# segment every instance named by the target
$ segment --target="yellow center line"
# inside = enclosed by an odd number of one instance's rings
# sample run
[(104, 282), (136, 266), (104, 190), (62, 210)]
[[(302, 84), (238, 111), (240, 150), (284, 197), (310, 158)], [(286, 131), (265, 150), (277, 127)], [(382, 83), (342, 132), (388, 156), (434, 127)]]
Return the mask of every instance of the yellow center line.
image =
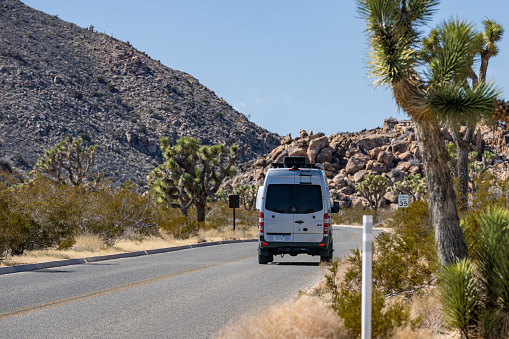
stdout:
[(58, 306), (73, 302), (78, 301), (122, 291), (133, 288), (157, 282), (178, 276), (224, 265), (256, 256), (257, 255), (249, 255), (227, 261), (203, 266), (197, 268), (184, 270), (135, 282), (99, 291), (81, 295), (62, 299), (20, 309), (6, 312), (0, 314), (0, 319), (3, 319), (14, 316), (28, 313), (44, 309)]

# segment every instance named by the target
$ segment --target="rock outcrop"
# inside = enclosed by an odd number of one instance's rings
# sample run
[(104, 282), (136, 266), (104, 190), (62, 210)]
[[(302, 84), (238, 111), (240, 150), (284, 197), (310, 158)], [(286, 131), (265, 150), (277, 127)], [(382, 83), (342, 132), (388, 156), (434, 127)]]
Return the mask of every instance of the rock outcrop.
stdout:
[[(229, 180), (224, 184), (233, 187), (239, 184), (253, 183), (262, 184), (266, 173), (272, 162), (283, 162), (284, 156), (291, 155), (307, 156), (309, 162), (318, 162), (324, 165), (332, 198), (339, 201), (344, 206), (367, 206), (367, 201), (356, 193), (356, 189), (367, 174), (383, 175), (387, 177), (391, 185), (395, 182), (401, 181), (410, 174), (419, 174), (424, 177), (423, 167), (412, 121), (398, 121), (392, 118), (385, 120), (382, 128), (356, 133), (343, 133), (327, 136), (322, 133), (312, 134), (302, 130), (299, 137), (293, 139), (286, 137), (284, 142), (265, 157), (260, 158), (248, 164), (241, 166), (243, 172), (237, 176)], [(481, 154), (485, 151), (489, 151), (497, 155), (491, 162), (487, 168), (498, 177), (505, 180), (509, 177), (509, 149), (507, 145), (509, 134), (505, 125), (500, 124), (495, 128), (481, 127), (476, 130), (474, 143), (471, 147), (471, 151), (475, 151)], [(381, 204), (396, 204), (397, 197), (388, 190)], [(448, 130), (443, 129), (444, 142), (451, 142), (448, 138)], [(483, 166), (482, 162), (478, 161), (476, 165)]]

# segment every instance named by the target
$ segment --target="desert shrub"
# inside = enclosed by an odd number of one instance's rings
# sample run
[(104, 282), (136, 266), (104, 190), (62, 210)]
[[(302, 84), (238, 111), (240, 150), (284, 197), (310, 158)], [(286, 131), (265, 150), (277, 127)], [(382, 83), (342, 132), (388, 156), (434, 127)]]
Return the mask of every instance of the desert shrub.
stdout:
[(37, 230), (38, 226), (29, 216), (18, 211), (15, 208), (12, 201), (11, 192), (3, 187), (0, 190), (0, 257), (3, 255), (7, 256), (9, 252), (16, 254), (21, 254), (24, 249), (29, 249), (30, 245), (30, 241), (34, 241), (29, 237), (34, 234), (33, 230)]
[(96, 81), (99, 83), (104, 85), (108, 83), (106, 79), (102, 76), (96, 76)]
[[(411, 321), (408, 307), (402, 301), (394, 300), (391, 302), (387, 302), (382, 292), (378, 290), (374, 289), (372, 295), (372, 334), (373, 338), (388, 338), (395, 329), (405, 326), (413, 327), (419, 324), (419, 319)], [(361, 333), (361, 290), (352, 286), (341, 285), (333, 300), (332, 307), (343, 320), (345, 326), (350, 334), (354, 337), (360, 337)]]
[(158, 223), (161, 230), (172, 236), (176, 239), (186, 239), (198, 236), (199, 225), (194, 216), (195, 211), (190, 210), (188, 216), (182, 215), (179, 210), (169, 207), (164, 204), (160, 204), (159, 207), (159, 214), (158, 212), (159, 221)]
[[(384, 232), (377, 236), (373, 248), (373, 337), (388, 337), (394, 328), (406, 325), (414, 326), (419, 323), (418, 319), (411, 319), (408, 310), (398, 298), (408, 298), (429, 286), (434, 282), (438, 267), (434, 243), (434, 237), (427, 205), (424, 201), (416, 201), (411, 203), (408, 209), (394, 211), (392, 218), (394, 232)], [(334, 291), (332, 306), (345, 321), (345, 325), (353, 335), (357, 336), (360, 332), (361, 286), (362, 258), (360, 249), (355, 249), (350, 256), (344, 259), (335, 258), (326, 277), (326, 282), (330, 291)], [(341, 272), (341, 280), (336, 276)]]
[[(373, 281), (374, 287), (380, 290), (388, 297), (398, 295), (413, 294), (419, 289), (431, 284), (437, 271), (436, 254), (433, 245), (433, 232), (417, 234), (420, 230), (412, 231), (416, 229), (415, 225), (406, 225), (392, 232), (384, 232), (377, 236), (373, 249)], [(356, 249), (344, 260), (349, 264), (349, 268), (344, 278), (350, 283), (360, 284), (360, 280), (362, 269), (362, 257), (360, 249)]]
[(506, 181), (499, 180), (489, 171), (476, 173), (472, 182), (471, 205), (471, 209), (474, 213), (485, 209), (491, 206), (502, 206), (509, 207), (509, 183)]
[[(206, 222), (198, 224), (196, 221), (196, 209), (192, 207), (189, 211), (188, 216), (181, 215), (177, 209), (164, 206), (161, 207), (161, 213), (165, 215), (160, 222), (161, 229), (179, 239), (185, 239), (198, 235), (198, 229), (209, 230), (213, 229), (218, 230), (224, 230), (232, 228), (232, 209), (229, 208), (227, 203), (223, 201), (210, 201), (207, 206)], [(244, 209), (236, 209), (236, 228), (242, 230), (246, 230), (258, 224), (258, 217), (259, 215), (257, 211), (248, 211)]]
[(403, 208), (395, 210), (390, 221), (394, 227), (394, 231), (408, 246), (416, 251), (415, 256), (423, 258), (428, 264), (432, 265), (433, 272), (437, 270), (436, 264), (436, 255), (434, 241), (434, 231), (430, 212), (426, 201), (415, 201), (410, 204), (408, 208)]
[[(135, 184), (127, 183), (118, 188), (112, 187), (110, 182), (103, 182), (95, 186), (85, 185), (62, 185), (41, 174), (25, 184), (12, 184), (7, 180), (0, 180), (0, 253), (20, 254), (28, 250), (36, 250), (54, 247), (65, 249), (72, 247), (78, 236), (93, 236), (99, 238), (106, 246), (111, 246), (121, 239), (142, 240), (148, 236), (158, 236), (160, 230), (169, 234), (179, 240), (199, 236), (199, 229), (211, 229), (218, 230), (219, 234), (229, 229), (232, 223), (232, 211), (225, 202), (210, 202), (207, 208), (207, 222), (198, 223), (196, 219), (196, 207), (190, 210), (188, 216), (183, 216), (176, 208), (171, 208), (166, 204), (157, 204), (151, 195), (140, 195)], [(239, 209), (236, 212), (236, 224), (239, 230), (247, 230), (258, 224), (258, 212)], [(229, 233), (228, 238), (235, 236)]]
[(63, 249), (72, 246), (77, 229), (77, 218), (79, 218), (79, 210), (80, 202), (79, 195), (75, 187), (57, 185), (43, 176), (39, 176), (29, 184), (17, 187), (9, 192), (10, 196), (9, 208), (12, 216), (18, 216), (11, 220), (12, 226), (17, 237), (18, 248), (12, 248), (13, 253), (20, 254), (27, 250), (41, 249), (52, 246), (57, 246)]
[[(210, 202), (207, 207), (206, 218), (204, 229), (216, 229), (232, 225), (232, 211), (229, 207), (227, 202), (221, 201), (215, 202)], [(240, 213), (240, 209), (236, 209), (236, 218), (237, 220)]]
[(158, 210), (154, 203), (149, 196), (142, 196), (136, 192), (136, 188), (132, 183), (128, 182), (118, 189), (107, 187), (97, 191), (88, 193), (87, 217), (82, 229), (83, 233), (87, 233), (98, 235), (107, 245), (111, 245), (128, 234), (132, 237), (133, 235), (139, 239), (143, 239), (143, 236), (156, 235), (158, 231)]
[(13, 252), (22, 252), (26, 250), (42, 249), (55, 246), (62, 250), (73, 246), (76, 236), (83, 235), (94, 235), (100, 237), (107, 245), (111, 245), (120, 239), (128, 237), (132, 239), (141, 240), (145, 237), (158, 234), (158, 223), (162, 220), (157, 206), (150, 197), (138, 194), (133, 184), (127, 184), (117, 189), (106, 185), (93, 190), (80, 186), (60, 185), (40, 174), (28, 184), (18, 186), (9, 191), (11, 202), (3, 209), (9, 211), (9, 218), (4, 218), (12, 221), (3, 223), (5, 228), (9, 225), (11, 231), (4, 230), (3, 234), (12, 234), (10, 243), (18, 245), (9, 245)]
[(464, 336), (475, 335), (485, 338), (500, 338), (509, 336), (509, 210), (501, 207), (492, 207), (471, 215), (461, 221), (469, 251), (470, 258), (451, 265), (444, 268), (441, 277), (442, 302), (446, 313), (446, 320), (451, 326), (460, 330)]
[(77, 90), (73, 90), (70, 95), (74, 98), (79, 100), (82, 99), (83, 99), (83, 94), (79, 91)]

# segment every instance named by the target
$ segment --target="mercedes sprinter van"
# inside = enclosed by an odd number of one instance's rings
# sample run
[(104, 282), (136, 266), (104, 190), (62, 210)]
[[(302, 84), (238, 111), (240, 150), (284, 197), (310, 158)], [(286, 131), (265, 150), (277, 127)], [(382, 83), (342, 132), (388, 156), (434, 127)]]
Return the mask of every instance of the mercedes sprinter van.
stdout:
[(274, 255), (282, 255), (287, 254), (294, 256), (298, 254), (319, 255), (322, 261), (331, 261), (333, 254), (333, 241), (332, 218), (331, 213), (339, 212), (339, 203), (335, 202), (331, 205), (327, 181), (322, 164), (309, 164), (306, 157), (285, 157), (283, 163), (273, 163), (267, 173), (263, 186), (259, 188), (257, 196), (256, 207), (259, 212), (259, 241), (258, 254), (259, 264), (266, 264), (273, 261)]

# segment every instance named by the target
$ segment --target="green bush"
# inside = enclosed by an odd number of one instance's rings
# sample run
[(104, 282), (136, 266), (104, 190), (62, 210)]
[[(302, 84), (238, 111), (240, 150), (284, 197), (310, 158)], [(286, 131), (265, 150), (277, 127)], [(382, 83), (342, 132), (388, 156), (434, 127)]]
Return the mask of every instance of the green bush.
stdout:
[(43, 249), (52, 246), (57, 246), (62, 249), (72, 246), (77, 227), (75, 221), (77, 201), (74, 187), (55, 185), (46, 178), (39, 176), (31, 184), (15, 187), (8, 190), (2, 190), (2, 219), (1, 223), (3, 238), (3, 250), (12, 251), (13, 254), (21, 254), (27, 250)]
[(96, 191), (86, 193), (87, 203), (85, 223), (82, 224), (82, 232), (98, 235), (107, 245), (111, 245), (120, 239), (124, 238), (128, 235), (131, 237), (135, 237), (140, 241), (143, 237), (158, 234), (158, 208), (149, 196), (142, 196), (137, 193), (135, 185), (127, 181), (122, 187), (115, 189), (108, 186)]
[[(375, 289), (372, 292), (372, 338), (390, 338), (393, 331), (397, 328), (405, 326), (409, 326), (414, 327), (419, 325), (421, 319), (411, 320), (408, 307), (401, 301), (397, 301), (387, 302), (382, 292)], [(349, 287), (342, 285), (334, 298), (332, 307), (343, 320), (346, 328), (353, 337), (360, 337), (361, 333), (361, 300), (362, 298), (360, 289)]]
[(467, 218), (462, 220), (462, 226), (469, 251), (470, 259), (445, 267), (441, 275), (441, 286), (442, 300), (447, 322), (453, 327), (459, 329), (465, 336), (476, 335), (485, 338), (506, 338), (509, 334), (509, 210), (501, 207), (490, 207), (480, 212), (470, 214)]
[(77, 90), (73, 90), (70, 95), (74, 98), (79, 100), (82, 99), (83, 99), (83, 94), (79, 91)]
[[(151, 195), (139, 195), (137, 186), (131, 183), (127, 183), (118, 188), (111, 187), (110, 182), (100, 182), (95, 185), (62, 185), (41, 174), (36, 175), (32, 180), (24, 184), (19, 184), (19, 177), (14, 181), (3, 171), (0, 180), (0, 257), (5, 253), (21, 254), (25, 251), (52, 247), (62, 249), (71, 247), (78, 235), (97, 235), (108, 245), (112, 245), (122, 238), (141, 240), (145, 237), (160, 235), (160, 230), (180, 239), (198, 236), (198, 229), (228, 229), (232, 223), (232, 211), (224, 201), (218, 202), (209, 201), (206, 211), (208, 220), (202, 224), (196, 221), (196, 208), (191, 209), (187, 217), (174, 208), (169, 208), (167, 204), (157, 204)], [(258, 212), (236, 209), (236, 225), (239, 230), (246, 230), (258, 224)]]
[[(387, 296), (415, 293), (419, 288), (430, 285), (437, 271), (438, 265), (434, 246), (432, 229), (421, 226), (422, 220), (427, 217), (427, 208), (423, 202), (415, 202), (410, 205), (411, 214), (415, 219), (411, 218), (408, 214), (403, 216), (403, 222), (395, 227), (394, 232), (383, 232), (376, 237), (373, 247), (373, 281), (374, 287), (380, 290)], [(345, 260), (349, 267), (344, 279), (350, 282), (361, 276), (362, 268), (362, 257), (359, 249), (355, 249)]]
[[(392, 216), (393, 232), (383, 232), (377, 236), (373, 248), (373, 337), (388, 337), (392, 330), (405, 324), (413, 326), (419, 324), (419, 319), (411, 320), (408, 311), (400, 300), (385, 301), (393, 297), (406, 298), (418, 293), (422, 289), (431, 285), (435, 279), (438, 265), (434, 243), (434, 237), (427, 205), (424, 201), (416, 201), (411, 203), (408, 209), (395, 211)], [(346, 327), (350, 330), (352, 335), (357, 336), (360, 332), (360, 316), (361, 300), (360, 296), (362, 264), (362, 258), (360, 249), (355, 249), (350, 256), (343, 260), (336, 258), (332, 263), (326, 276), (327, 287), (333, 292), (333, 307), (343, 319)], [(343, 279), (336, 287), (335, 278), (339, 270), (339, 265), (346, 268)]]
[(441, 300), (444, 310), (444, 318), (447, 323), (453, 327), (459, 329), (464, 336), (468, 338), (471, 330), (474, 326), (476, 315), (476, 309), (479, 299), (476, 289), (476, 283), (474, 275), (476, 268), (470, 261), (464, 259), (454, 264), (444, 267), (440, 276)]
[(37, 230), (38, 226), (28, 215), (23, 214), (16, 210), (12, 203), (9, 190), (2, 188), (0, 191), (0, 257), (4, 256), (7, 257), (8, 253), (19, 254), (23, 253), (24, 249), (29, 249), (31, 243), (29, 242), (34, 240), (29, 237), (34, 233), (32, 230)]
[(471, 203), (472, 207), (471, 210), (474, 214), (486, 209), (486, 208), (496, 206), (509, 207), (509, 182), (507, 181), (498, 180), (491, 172), (481, 172), (475, 174), (472, 183)]

